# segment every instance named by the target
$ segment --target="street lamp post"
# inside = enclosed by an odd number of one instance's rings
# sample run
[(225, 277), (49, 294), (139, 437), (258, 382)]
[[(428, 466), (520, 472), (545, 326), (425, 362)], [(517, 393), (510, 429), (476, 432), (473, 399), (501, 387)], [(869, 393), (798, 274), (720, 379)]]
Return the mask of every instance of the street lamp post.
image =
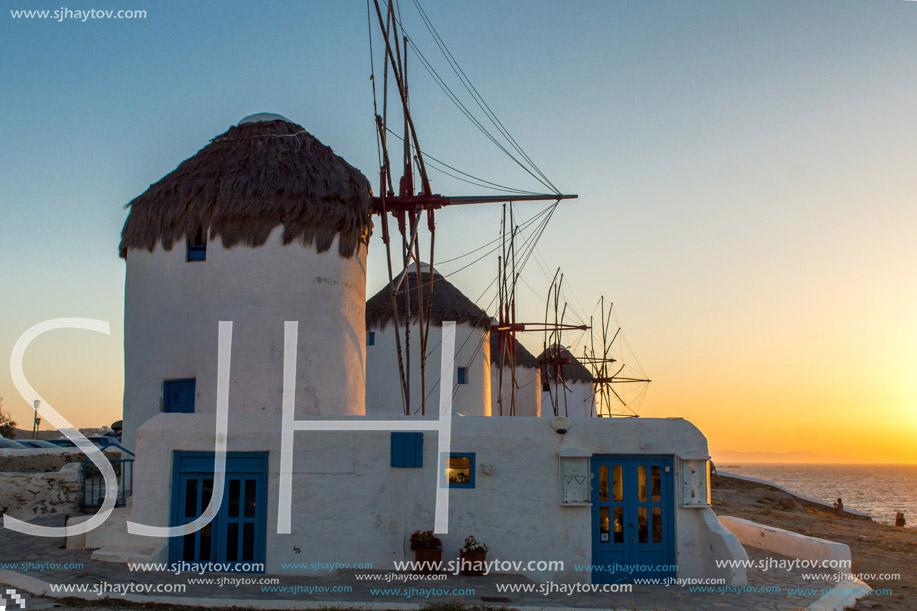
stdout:
[(40, 404), (40, 400), (36, 399), (33, 404), (34, 406), (34, 415), (32, 437), (33, 440), (37, 439), (37, 433), (41, 420), (38, 415), (38, 409)]

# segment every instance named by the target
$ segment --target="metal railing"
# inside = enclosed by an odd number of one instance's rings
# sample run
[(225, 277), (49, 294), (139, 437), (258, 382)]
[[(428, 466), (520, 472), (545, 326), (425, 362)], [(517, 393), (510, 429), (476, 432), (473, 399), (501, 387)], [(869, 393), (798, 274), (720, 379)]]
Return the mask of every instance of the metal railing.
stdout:
[[(85, 458), (82, 463), (81, 474), (82, 500), (82, 507), (85, 509), (101, 507), (105, 494), (105, 487), (104, 480), (98, 468), (89, 458)], [(115, 507), (124, 507), (127, 500), (132, 494), (133, 476), (133, 458), (122, 458), (120, 459), (108, 459), (114, 469), (118, 481), (117, 496)]]

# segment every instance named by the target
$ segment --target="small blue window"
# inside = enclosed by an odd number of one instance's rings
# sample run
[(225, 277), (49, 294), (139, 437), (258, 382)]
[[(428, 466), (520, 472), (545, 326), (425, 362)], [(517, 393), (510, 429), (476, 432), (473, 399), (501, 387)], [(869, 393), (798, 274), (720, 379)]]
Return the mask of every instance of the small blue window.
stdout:
[(475, 453), (450, 453), (446, 459), (446, 480), (450, 488), (475, 488)]
[(168, 413), (194, 413), (194, 403), (196, 380), (191, 379), (165, 380), (163, 386), (163, 412)]
[(187, 242), (187, 261), (206, 261), (206, 241), (203, 228), (202, 227), (198, 229), (193, 238), (189, 238)]
[(369, 346), (373, 346), (375, 343), (375, 333), (373, 332), (368, 332), (367, 335), (367, 340), (366, 345)]
[(391, 467), (402, 468), (421, 468), (423, 464), (423, 433), (419, 432), (391, 432)]
[(457, 384), (468, 384), (468, 367), (457, 367)]

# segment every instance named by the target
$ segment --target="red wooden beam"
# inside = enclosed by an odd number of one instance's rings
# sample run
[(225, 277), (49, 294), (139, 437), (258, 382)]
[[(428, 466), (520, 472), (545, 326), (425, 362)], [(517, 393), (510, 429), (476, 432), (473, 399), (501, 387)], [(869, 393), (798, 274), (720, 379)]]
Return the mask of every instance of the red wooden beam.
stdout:
[(584, 325), (558, 324), (554, 325), (542, 323), (511, 323), (513, 324), (493, 325), (491, 330), (518, 332), (554, 330), (587, 330), (591, 327)]
[[(486, 196), (445, 196), (438, 194), (419, 194), (411, 196), (399, 196), (389, 195), (384, 198), (386, 212), (392, 213), (405, 212), (412, 212), (420, 210), (436, 210), (445, 206), (454, 205), (527, 201), (546, 201), (551, 200), (576, 199), (577, 195), (548, 194), (538, 195), (508, 195)], [(383, 197), (372, 197), (373, 214), (382, 214)]]

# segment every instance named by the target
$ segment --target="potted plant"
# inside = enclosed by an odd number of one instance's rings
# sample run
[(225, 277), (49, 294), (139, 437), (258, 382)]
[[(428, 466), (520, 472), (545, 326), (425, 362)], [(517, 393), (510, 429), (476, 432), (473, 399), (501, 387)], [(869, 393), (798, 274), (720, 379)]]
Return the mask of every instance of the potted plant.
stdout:
[(442, 542), (431, 530), (423, 531), (417, 530), (411, 535), (410, 542), (410, 547), (415, 553), (416, 572), (423, 574), (431, 574), (436, 572), (440, 565), (442, 554)]
[(465, 540), (460, 553), (461, 573), (468, 576), (482, 576), (485, 572), (485, 565), (486, 553), (488, 549), (487, 545), (482, 542), (477, 541), (471, 534)]

